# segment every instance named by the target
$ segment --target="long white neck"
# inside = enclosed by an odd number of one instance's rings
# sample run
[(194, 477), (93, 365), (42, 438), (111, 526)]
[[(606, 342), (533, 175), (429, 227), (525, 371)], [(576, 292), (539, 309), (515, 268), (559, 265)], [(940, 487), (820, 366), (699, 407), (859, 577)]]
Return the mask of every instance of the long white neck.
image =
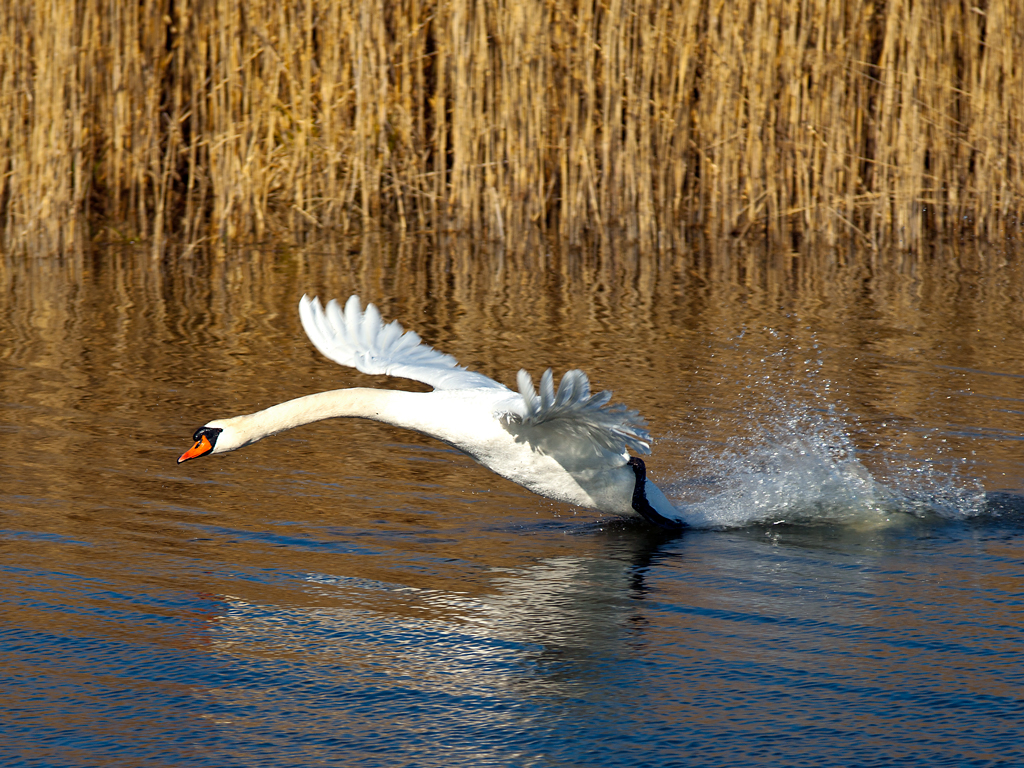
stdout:
[[(636, 457), (627, 464), (603, 460), (589, 467), (570, 446), (562, 452), (564, 440), (557, 433), (546, 451), (512, 435), (494, 415), (495, 404), (489, 397), (473, 398), (438, 391), (424, 393), (368, 388), (353, 388), (317, 393), (291, 400), (254, 413), (210, 422), (205, 426), (221, 429), (212, 453), (230, 452), (277, 433), (324, 419), (344, 417), (367, 418), (426, 433), (459, 449), (502, 476), (548, 498), (619, 514), (638, 513), (661, 527), (675, 527), (681, 518), (678, 512), (653, 483), (647, 479), (644, 463)], [(493, 397), (505, 398), (497, 389)]]
[(351, 388), (317, 393), (284, 402), (258, 412), (210, 422), (209, 426), (223, 429), (213, 453), (221, 453), (234, 450), (280, 432), (325, 419), (343, 417), (367, 418), (381, 420), (387, 404), (397, 393), (393, 391), (368, 388)]

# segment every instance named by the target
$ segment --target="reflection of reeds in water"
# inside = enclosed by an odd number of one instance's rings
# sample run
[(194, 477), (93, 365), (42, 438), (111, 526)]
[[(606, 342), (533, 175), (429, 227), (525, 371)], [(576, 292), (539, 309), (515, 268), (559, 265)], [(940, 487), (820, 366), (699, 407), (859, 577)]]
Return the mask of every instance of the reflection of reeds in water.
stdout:
[[(653, 252), (632, 260), (581, 248), (575, 254), (558, 250), (498, 266), (493, 250), (444, 253), (431, 238), (384, 239), (370, 235), (326, 254), (302, 249), (278, 253), (258, 246), (222, 252), (201, 248), (169, 265), (141, 250), (113, 249), (60, 259), (0, 258), (0, 339), (0, 368), (10, 403), (32, 403), (39, 430), (26, 437), (66, 456), (91, 455), (83, 444), (61, 447), (70, 431), (46, 426), (46, 419), (72, 419), (76, 412), (101, 413), (109, 430), (167, 436), (162, 461), (173, 462), (193, 429), (211, 417), (244, 412), (315, 391), (352, 386), (407, 387), (401, 381), (370, 377), (330, 363), (307, 342), (297, 315), (298, 298), (303, 292), (342, 299), (355, 292), (463, 364), (513, 387), (520, 366), (537, 376), (545, 369), (584, 368), (596, 389), (609, 389), (645, 416), (659, 444), (648, 465), (652, 472), (686, 471), (689, 448), (664, 440), (671, 435), (727, 439), (786, 412), (787, 404), (834, 405), (857, 447), (869, 449), (896, 433), (911, 446), (927, 447), (928, 434), (914, 425), (946, 424), (952, 412), (941, 392), (957, 395), (956, 423), (987, 428), (1006, 422), (1007, 437), (978, 445), (979, 456), (1019, 467), (1016, 415), (1024, 395), (1018, 330), (1024, 322), (1024, 261), (970, 248), (936, 247), (923, 255), (882, 251), (873, 263), (844, 263), (741, 246), (714, 254), (699, 250), (683, 259)], [(975, 439), (970, 429), (945, 435), (958, 450)], [(68, 464), (66, 483), (78, 482), (81, 464)], [(116, 453), (119, 462), (131, 462), (135, 452)]]
[(614, 230), (644, 247), (677, 244), (695, 227), (712, 236), (732, 234), (790, 244), (795, 238), (917, 247), (930, 234), (960, 232), (1001, 239), (1024, 215), (1024, 70), (1017, 55), (1024, 47), (1022, 0), (994, 0), (986, 4), (860, 0), (718, 4), (694, 0), (585, 3), (442, 0), (269, 2), (125, 3), (10, 0), (0, 12), (0, 214), (6, 247), (46, 252), (83, 241), (83, 220), (135, 237), (291, 237), (391, 224), (403, 230), (455, 230), (514, 243), (535, 228), (573, 241)]

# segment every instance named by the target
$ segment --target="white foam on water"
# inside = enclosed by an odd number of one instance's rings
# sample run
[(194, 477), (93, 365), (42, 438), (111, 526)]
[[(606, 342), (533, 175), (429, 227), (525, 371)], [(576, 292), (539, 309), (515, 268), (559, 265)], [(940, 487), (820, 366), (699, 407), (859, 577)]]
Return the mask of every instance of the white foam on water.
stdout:
[(696, 474), (711, 479), (701, 484), (677, 483), (667, 490), (691, 527), (720, 529), (770, 524), (814, 525), (839, 524), (862, 528), (898, 526), (917, 518), (965, 519), (983, 513), (986, 499), (978, 483), (963, 474), (964, 465), (942, 456), (940, 448), (926, 458), (915, 457), (910, 449), (885, 451), (877, 447), (870, 451), (870, 469), (845, 428), (844, 419), (833, 411), (810, 411), (797, 406), (780, 404), (775, 416), (763, 418), (757, 434), (730, 442), (716, 452), (706, 447), (695, 452)]
[(722, 458), (717, 469), (719, 490), (707, 498), (684, 506), (686, 520), (691, 526), (705, 528), (728, 528), (767, 523), (850, 523), (885, 522), (896, 505), (893, 493), (874, 478), (856, 457), (807, 437), (796, 436), (782, 442), (767, 443), (751, 454)]

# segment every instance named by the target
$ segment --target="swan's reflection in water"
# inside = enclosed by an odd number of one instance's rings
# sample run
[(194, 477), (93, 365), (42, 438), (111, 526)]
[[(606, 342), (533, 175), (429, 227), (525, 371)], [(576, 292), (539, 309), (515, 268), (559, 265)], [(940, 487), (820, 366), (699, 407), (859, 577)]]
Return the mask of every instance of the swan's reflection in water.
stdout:
[[(291, 696), (306, 735), (328, 729), (358, 752), (388, 748), (400, 751), (414, 742), (420, 759), (426, 754), (444, 755), (444, 749), (465, 751), (461, 759), (513, 764), (518, 753), (583, 719), (589, 728), (619, 730), (611, 715), (621, 705), (613, 692), (625, 692), (638, 685), (635, 655), (644, 631), (642, 572), (659, 544), (638, 533), (626, 557), (551, 557), (521, 569), (493, 571), (485, 594), (425, 588), (317, 573), (301, 575), (306, 604), (257, 604), (225, 595), (223, 612), (210, 622), (210, 650), (241, 677), (229, 686), (212, 685), (208, 693), (233, 719), (243, 714), (257, 730), (262, 722), (279, 722), (281, 702)], [(426, 741), (442, 751), (422, 751)], [(252, 676), (262, 681), (242, 682)]]
[(425, 685), (466, 673), (503, 676), (531, 671), (529, 660), (544, 652), (585, 663), (592, 653), (608, 654), (631, 631), (637, 612), (629, 592), (633, 566), (618, 561), (563, 557), (541, 562), (519, 574), (495, 577), (493, 594), (479, 596), (319, 574), (306, 575), (308, 593), (334, 604), (323, 606), (262, 606), (225, 596), (226, 610), (213, 624), (213, 645), (216, 650), (267, 657), (300, 654), (306, 659), (329, 663), (342, 659), (368, 668), (387, 667), (397, 676), (419, 679)]

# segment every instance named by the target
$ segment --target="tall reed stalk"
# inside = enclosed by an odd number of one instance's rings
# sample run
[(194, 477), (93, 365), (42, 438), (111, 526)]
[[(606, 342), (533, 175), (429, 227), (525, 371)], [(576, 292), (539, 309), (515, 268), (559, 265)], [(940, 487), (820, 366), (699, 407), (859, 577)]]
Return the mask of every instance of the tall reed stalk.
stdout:
[(302, 238), (381, 226), (410, 230), (457, 231), (514, 244), (537, 230), (572, 242), (613, 232), (645, 247), (679, 245), (698, 227), (703, 235), (830, 243), (852, 239), (872, 249), (888, 244), (914, 249), (934, 235), (967, 234), (993, 240), (1020, 233), (1024, 201), (1024, 0), (735, 0), (307, 0), (303, 3), (260, 0), (6, 0), (0, 7), (0, 231), (5, 249), (44, 253), (79, 246), (91, 236), (200, 239)]

